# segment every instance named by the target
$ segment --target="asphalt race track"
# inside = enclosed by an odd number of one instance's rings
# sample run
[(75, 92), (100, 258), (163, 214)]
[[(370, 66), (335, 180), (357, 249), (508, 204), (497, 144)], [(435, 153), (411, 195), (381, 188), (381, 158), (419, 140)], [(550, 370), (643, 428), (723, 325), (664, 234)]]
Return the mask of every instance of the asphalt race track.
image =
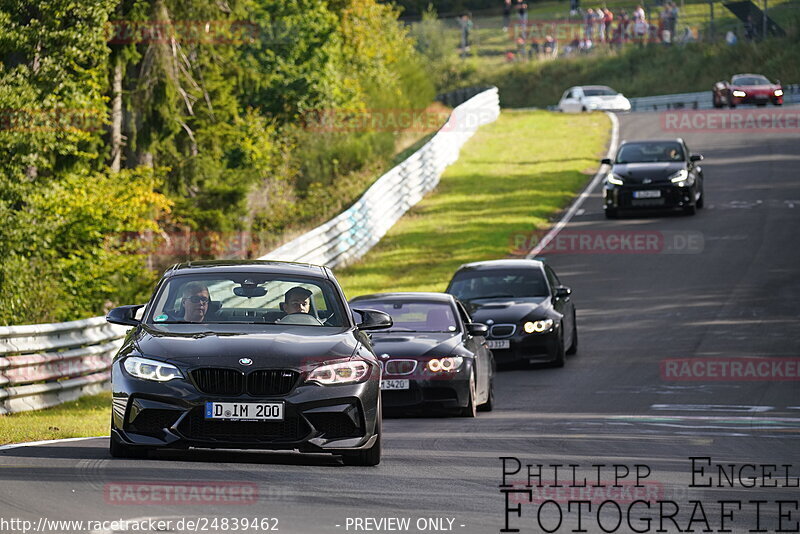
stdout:
[[(599, 191), (595, 191), (562, 235), (590, 236), (588, 249), (567, 244), (545, 256), (571, 288), (578, 311), (580, 348), (563, 369), (505, 370), (496, 381), (496, 410), (472, 420), (455, 418), (387, 419), (384, 423), (384, 459), (378, 468), (348, 468), (332, 457), (257, 452), (199, 451), (160, 454), (150, 460), (111, 460), (106, 438), (0, 450), (0, 509), (2, 517), (28, 520), (42, 532), (126, 532), (112, 524), (59, 527), (40, 520), (165, 519), (174, 523), (147, 532), (262, 532), (276, 526), (279, 533), (416, 532), (498, 533), (507, 525), (521, 533), (578, 531), (577, 501), (584, 500), (581, 529), (586, 532), (637, 532), (722, 531), (743, 532), (797, 529), (800, 467), (800, 332), (800, 132), (762, 131), (732, 133), (686, 132), (683, 136), (692, 150), (704, 154), (706, 205), (696, 216), (649, 213), (608, 221), (603, 216)], [(659, 113), (620, 115), (620, 139), (676, 136), (662, 131)], [(529, 478), (525, 464), (544, 464), (540, 478)], [(23, 532), (19, 523), (0, 525), (0, 532)], [(621, 242), (641, 244), (634, 250), (609, 250)], [(272, 519), (245, 530), (242, 520)], [(502, 493), (504, 482), (525, 493)], [(717, 472), (718, 463), (734, 480), (730, 483)], [(185, 528), (187, 520), (200, 520), (195, 529)], [(730, 377), (736, 363), (741, 374)]]

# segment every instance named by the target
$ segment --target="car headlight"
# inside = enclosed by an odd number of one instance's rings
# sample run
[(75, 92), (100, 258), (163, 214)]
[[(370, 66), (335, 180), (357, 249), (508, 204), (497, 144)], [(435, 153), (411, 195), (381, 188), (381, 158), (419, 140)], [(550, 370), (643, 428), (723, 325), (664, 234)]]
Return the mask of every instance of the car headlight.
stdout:
[(363, 360), (354, 360), (323, 365), (314, 369), (309, 375), (307, 380), (316, 382), (322, 385), (331, 385), (362, 382), (368, 378), (370, 369), (369, 364)]
[(774, 96), (778, 97), (783, 96), (784, 92), (780, 89), (774, 91)]
[(137, 378), (161, 382), (165, 382), (177, 378), (183, 378), (181, 371), (173, 365), (167, 363), (140, 357), (129, 357), (124, 360), (123, 365), (128, 374)]
[(552, 328), (554, 323), (552, 319), (543, 319), (545, 320), (531, 321), (524, 323), (523, 330), (529, 334), (535, 333), (539, 333), (547, 331)]
[(612, 172), (609, 172), (606, 177), (607, 182), (614, 185), (624, 185), (624, 182), (621, 177), (620, 177)]
[(687, 170), (682, 169), (669, 177), (670, 181), (681, 187), (691, 186), (694, 182), (694, 178), (690, 176)]
[(746, 96), (746, 92), (738, 90), (734, 90), (732, 94), (733, 94), (734, 97), (744, 97)]
[(459, 369), (463, 362), (463, 357), (459, 356), (452, 357), (436, 358), (429, 360), (427, 367), (428, 370), (435, 373), (442, 372), (453, 372)]

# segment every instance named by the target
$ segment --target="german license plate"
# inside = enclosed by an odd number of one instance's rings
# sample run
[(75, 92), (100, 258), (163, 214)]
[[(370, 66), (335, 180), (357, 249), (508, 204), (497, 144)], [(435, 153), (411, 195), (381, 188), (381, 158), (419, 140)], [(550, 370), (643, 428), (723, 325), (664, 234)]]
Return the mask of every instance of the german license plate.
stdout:
[(633, 198), (641, 199), (642, 198), (660, 198), (661, 194), (661, 190), (644, 190), (640, 191), (633, 191)]
[(385, 379), (381, 381), (381, 390), (405, 390), (409, 389), (410, 385), (409, 379)]
[(282, 421), (284, 418), (284, 404), (280, 402), (256, 403), (216, 402), (206, 402), (205, 411), (205, 419), (214, 419), (234, 421), (246, 421), (269, 420)]
[(487, 344), (489, 349), (510, 349), (510, 340), (487, 340)]

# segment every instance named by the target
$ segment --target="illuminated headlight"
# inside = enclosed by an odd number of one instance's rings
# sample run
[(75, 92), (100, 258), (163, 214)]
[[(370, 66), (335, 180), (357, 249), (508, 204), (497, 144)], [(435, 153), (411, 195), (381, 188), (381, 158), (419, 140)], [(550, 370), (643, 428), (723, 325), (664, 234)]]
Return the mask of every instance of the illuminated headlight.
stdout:
[(607, 182), (614, 185), (624, 185), (622, 178), (615, 174), (611, 172), (610, 171), (606, 177)]
[(734, 90), (732, 94), (733, 94), (734, 97), (744, 97), (746, 96), (746, 92), (738, 90)]
[(690, 177), (686, 169), (682, 169), (669, 177), (671, 182), (674, 183), (680, 187), (690, 186), (694, 183), (694, 179)]
[(523, 326), (523, 330), (528, 334), (544, 332), (552, 328), (554, 323), (552, 319), (544, 319), (546, 320), (530, 321), (526, 322)]
[(124, 360), (123, 365), (128, 374), (137, 378), (161, 382), (165, 382), (177, 378), (183, 378), (182, 374), (178, 368), (170, 364), (158, 361), (140, 357), (129, 357)]
[(459, 355), (454, 357), (446, 357), (438, 359), (436, 358), (430, 360), (427, 365), (428, 370), (435, 373), (440, 372), (453, 372), (459, 369), (463, 362), (463, 358)]
[(322, 385), (331, 385), (362, 382), (369, 376), (369, 364), (363, 360), (349, 361), (323, 365), (315, 369), (309, 374), (308, 381), (314, 381)]
[(778, 97), (783, 96), (784, 92), (780, 89), (774, 91), (774, 96)]

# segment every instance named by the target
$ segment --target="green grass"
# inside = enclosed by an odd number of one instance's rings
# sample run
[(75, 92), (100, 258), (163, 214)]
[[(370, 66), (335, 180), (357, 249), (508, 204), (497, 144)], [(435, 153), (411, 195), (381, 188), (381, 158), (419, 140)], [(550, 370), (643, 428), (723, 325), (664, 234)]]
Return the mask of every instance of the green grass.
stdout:
[(459, 161), (445, 172), (438, 188), (403, 217), (362, 261), (336, 273), (348, 297), (378, 291), (443, 291), (456, 268), (465, 262), (509, 257), (517, 238), (547, 226), (550, 218), (567, 204), (595, 171), (607, 143), (609, 123), (605, 114), (565, 115), (542, 112), (505, 111), (497, 122), (484, 127), (463, 147)]
[(0, 444), (78, 437), (84, 437), (108, 435), (110, 418), (111, 398), (110, 391), (88, 396), (48, 409), (0, 416)]

